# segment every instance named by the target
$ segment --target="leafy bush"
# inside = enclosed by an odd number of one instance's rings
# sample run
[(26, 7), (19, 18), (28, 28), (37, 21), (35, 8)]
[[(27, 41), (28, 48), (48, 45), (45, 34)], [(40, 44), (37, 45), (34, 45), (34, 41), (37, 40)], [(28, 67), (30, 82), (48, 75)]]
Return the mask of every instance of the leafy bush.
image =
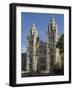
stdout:
[(54, 74), (64, 74), (64, 66), (62, 62), (60, 65), (59, 61), (58, 63), (54, 64), (53, 70)]

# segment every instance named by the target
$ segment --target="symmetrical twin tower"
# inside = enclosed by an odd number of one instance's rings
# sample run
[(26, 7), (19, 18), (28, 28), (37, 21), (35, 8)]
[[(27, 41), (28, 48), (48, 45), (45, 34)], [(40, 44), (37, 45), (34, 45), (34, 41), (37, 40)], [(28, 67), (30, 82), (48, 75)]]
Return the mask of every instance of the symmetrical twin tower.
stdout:
[(58, 27), (55, 21), (55, 19), (52, 15), (51, 20), (48, 26), (48, 32), (47, 30), (46, 34), (45, 38), (46, 36), (46, 40), (45, 42), (41, 41), (40, 40), (39, 36), (38, 35), (38, 31), (35, 25), (35, 23), (33, 23), (29, 33), (28, 32), (27, 41), (27, 54), (26, 67), (26, 71), (31, 73), (38, 72), (43, 73), (41, 72), (46, 73), (54, 72), (53, 71), (53, 65), (58, 62), (62, 63), (61, 62), (61, 55), (59, 53), (59, 48), (56, 48), (56, 44), (59, 38), (58, 31)]

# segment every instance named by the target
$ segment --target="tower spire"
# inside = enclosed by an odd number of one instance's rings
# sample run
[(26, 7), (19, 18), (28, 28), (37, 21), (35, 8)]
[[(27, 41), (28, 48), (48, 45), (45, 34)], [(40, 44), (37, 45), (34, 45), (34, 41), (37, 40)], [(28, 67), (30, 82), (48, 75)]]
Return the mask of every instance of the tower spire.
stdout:
[(54, 24), (55, 24), (55, 19), (53, 15), (51, 17), (51, 23)]
[(34, 20), (32, 23), (32, 30), (36, 30), (36, 26)]
[(33, 27), (35, 27), (35, 21), (33, 21), (32, 26)]

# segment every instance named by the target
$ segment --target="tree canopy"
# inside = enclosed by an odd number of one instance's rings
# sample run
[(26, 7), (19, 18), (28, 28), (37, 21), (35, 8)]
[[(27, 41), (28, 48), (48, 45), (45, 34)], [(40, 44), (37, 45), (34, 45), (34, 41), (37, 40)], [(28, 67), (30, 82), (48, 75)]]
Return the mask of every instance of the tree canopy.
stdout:
[(59, 39), (57, 43), (56, 47), (60, 49), (60, 54), (63, 53), (64, 53), (64, 34), (62, 34)]

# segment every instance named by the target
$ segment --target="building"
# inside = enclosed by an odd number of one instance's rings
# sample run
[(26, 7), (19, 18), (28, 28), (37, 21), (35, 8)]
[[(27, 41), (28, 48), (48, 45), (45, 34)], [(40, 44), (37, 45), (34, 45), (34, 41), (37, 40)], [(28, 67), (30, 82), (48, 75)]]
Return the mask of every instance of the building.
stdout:
[(39, 36), (38, 35), (38, 31), (34, 22), (33, 23), (31, 28), (27, 36), (27, 47), (26, 62), (26, 72), (29, 73), (37, 73), (35, 72), (44, 73), (51, 73), (53, 72), (53, 68), (54, 64), (58, 62), (61, 63), (61, 55), (59, 53), (59, 48), (56, 48), (56, 44), (59, 38), (58, 31), (58, 26), (56, 22), (55, 23), (55, 19), (52, 15), (50, 22), (48, 26), (48, 32), (47, 30), (46, 34), (45, 38), (46, 36), (46, 40), (45, 42), (41, 41), (40, 40)]

